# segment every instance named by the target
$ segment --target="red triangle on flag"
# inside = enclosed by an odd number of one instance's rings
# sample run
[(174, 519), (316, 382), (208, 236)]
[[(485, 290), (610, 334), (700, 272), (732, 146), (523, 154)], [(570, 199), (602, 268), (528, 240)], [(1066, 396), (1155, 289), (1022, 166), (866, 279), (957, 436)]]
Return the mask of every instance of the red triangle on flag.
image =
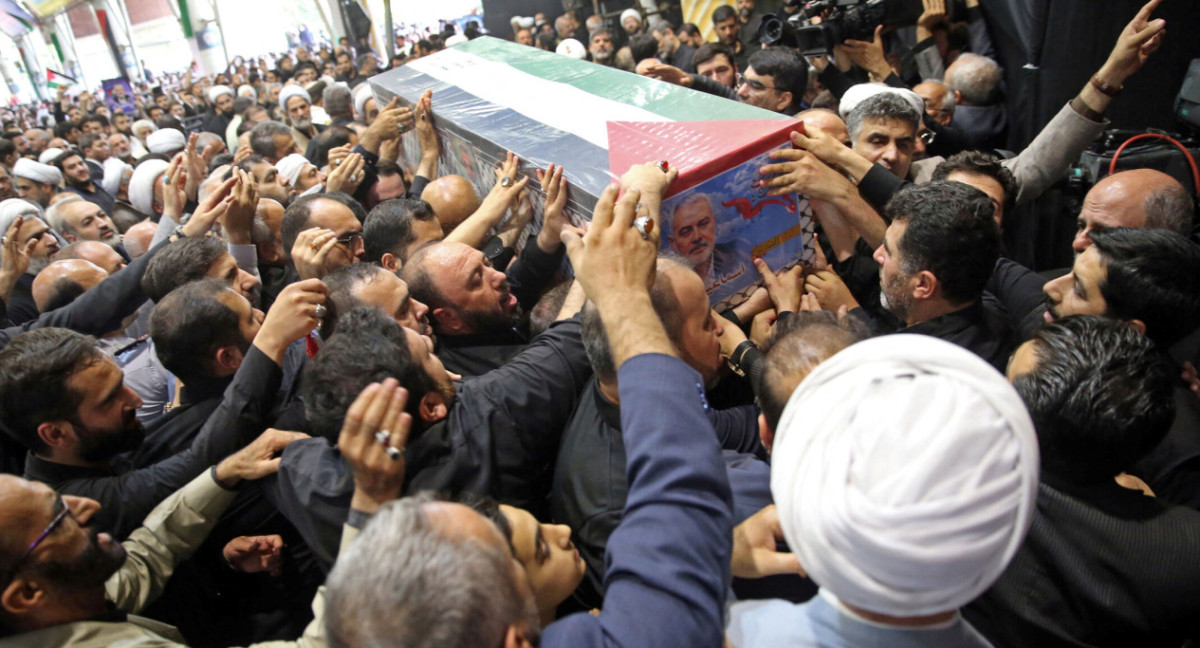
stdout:
[(691, 122), (607, 122), (610, 172), (619, 178), (634, 164), (665, 160), (670, 166), (679, 170), (679, 177), (672, 184), (668, 195), (677, 194), (767, 151), (789, 142), (789, 134), (793, 131), (803, 132), (803, 122), (791, 119), (769, 119)]

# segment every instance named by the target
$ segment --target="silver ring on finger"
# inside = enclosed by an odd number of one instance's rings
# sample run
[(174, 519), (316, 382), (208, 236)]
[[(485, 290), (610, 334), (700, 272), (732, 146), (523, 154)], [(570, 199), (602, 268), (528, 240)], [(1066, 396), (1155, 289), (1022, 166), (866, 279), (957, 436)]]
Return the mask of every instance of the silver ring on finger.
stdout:
[(315, 316), (318, 320), (324, 318), (327, 313), (327, 308), (322, 304), (317, 304), (315, 308)]
[(503, 176), (500, 181), (501, 186), (505, 188), (512, 186), (513, 182), (512, 178), (508, 176)]
[(634, 220), (633, 225), (640, 234), (643, 240), (649, 240), (650, 236), (649, 230), (652, 223), (650, 216), (639, 216)]
[(403, 457), (404, 453), (402, 449), (395, 446), (391, 446), (389, 445), (386, 450), (388, 456), (394, 461), (398, 461)]
[(388, 446), (390, 438), (390, 432), (386, 430), (380, 430), (374, 434), (375, 440), (381, 445)]
[(0, 236), (0, 245), (7, 245), (9, 239), (5, 236)]

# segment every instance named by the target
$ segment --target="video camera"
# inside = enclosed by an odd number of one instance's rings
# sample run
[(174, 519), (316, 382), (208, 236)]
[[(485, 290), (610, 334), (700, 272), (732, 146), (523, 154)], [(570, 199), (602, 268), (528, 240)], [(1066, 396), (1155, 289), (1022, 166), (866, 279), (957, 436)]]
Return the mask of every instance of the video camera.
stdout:
[(785, 20), (773, 15), (765, 16), (760, 24), (758, 39), (764, 46), (777, 45), (795, 47), (803, 56), (817, 56), (832, 53), (832, 47), (849, 39), (872, 41), (876, 25), (894, 26), (914, 23), (924, 10), (922, 0), (812, 0), (804, 5), (798, 13)]

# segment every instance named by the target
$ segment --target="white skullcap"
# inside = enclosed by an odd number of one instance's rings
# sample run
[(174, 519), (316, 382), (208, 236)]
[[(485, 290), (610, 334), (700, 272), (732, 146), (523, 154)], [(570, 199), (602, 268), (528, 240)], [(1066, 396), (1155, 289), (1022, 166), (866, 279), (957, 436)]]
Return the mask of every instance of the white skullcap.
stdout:
[(556, 49), (556, 53), (562, 55), (581, 60), (586, 59), (587, 52), (586, 48), (576, 39), (572, 38), (567, 38), (560, 42)]
[(639, 13), (637, 9), (632, 8), (628, 8), (620, 14), (620, 23), (623, 25), (626, 19), (630, 17), (637, 19), (638, 23), (641, 24), (642, 20), (641, 14)]
[[(39, 183), (49, 183), (55, 185), (61, 184), (63, 178), (60, 170), (53, 166), (38, 162), (25, 158), (19, 158), (15, 164), (12, 171), (14, 176), (24, 178)], [(62, 152), (60, 150), (56, 155)]]
[(307, 103), (312, 104), (311, 96), (304, 88), (297, 85), (289, 85), (282, 88), (279, 97), (279, 106), (282, 111), (287, 112), (287, 102), (290, 98), (298, 96), (304, 98)]
[(65, 150), (57, 147), (48, 147), (39, 155), (38, 162), (42, 164), (49, 164)]
[(300, 154), (293, 153), (278, 161), (275, 165), (277, 171), (288, 179), (290, 183), (294, 186), (304, 168), (309, 162), (307, 158)]
[(149, 217), (153, 217), (155, 213), (153, 209), (154, 192), (153, 194), (154, 183), (160, 181), (160, 177), (167, 170), (169, 163), (163, 160), (151, 159), (141, 163), (135, 168), (128, 187), (128, 194), (130, 202), (139, 212)]
[(223, 85), (213, 85), (207, 92), (207, 97), (210, 102), (215, 103), (218, 97), (225, 94), (234, 95), (233, 91), (229, 86)]
[(528, 29), (533, 27), (535, 23), (534, 17), (518, 17), (518, 23), (517, 23), (520, 28)]
[(447, 47), (452, 47), (464, 43), (468, 42), (469, 39), (464, 35), (460, 34), (456, 34), (451, 36), (445, 40), (444, 45)]
[(239, 86), (237, 92), (237, 96), (242, 96), (257, 100), (257, 92), (254, 87), (247, 84), (242, 84), (244, 85)]
[(871, 339), (848, 347), (817, 367), (792, 394), (780, 420), (772, 452), (771, 488), (786, 540), (809, 575), (822, 588), (847, 603), (880, 614), (909, 617), (954, 610), (976, 598), (999, 577), (1021, 544), (1034, 512), (1039, 470), (1038, 447), (1033, 424), (1020, 398), (1004, 377), (979, 357), (951, 343), (919, 334), (897, 334)]
[(13, 198), (0, 201), (0, 235), (7, 231), (14, 221), (19, 217), (25, 217), (27, 220), (31, 218), (43, 218), (43, 212), (40, 206), (24, 199), (18, 198)]
[(150, 134), (146, 137), (146, 144), (148, 149), (151, 153), (164, 154), (173, 154), (185, 148), (186, 144), (186, 139), (182, 132), (174, 128), (162, 128)]
[(911, 104), (923, 116), (925, 108), (923, 99), (913, 91), (906, 88), (898, 88), (881, 83), (864, 83), (854, 85), (845, 92), (839, 104), (839, 115), (846, 120), (851, 111), (863, 101), (878, 94), (885, 92), (896, 94)]
[(353, 90), (353, 100), (356, 114), (360, 119), (365, 121), (365, 105), (368, 100), (374, 97), (373, 93), (368, 83), (363, 83)]

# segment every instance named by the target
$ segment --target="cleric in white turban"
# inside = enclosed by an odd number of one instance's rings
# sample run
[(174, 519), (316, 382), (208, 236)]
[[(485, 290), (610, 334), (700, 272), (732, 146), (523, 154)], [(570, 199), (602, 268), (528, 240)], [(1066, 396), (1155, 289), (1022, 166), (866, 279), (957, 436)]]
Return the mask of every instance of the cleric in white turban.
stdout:
[(43, 209), (49, 206), (49, 201), (57, 191), (63, 180), (61, 171), (56, 167), (31, 160), (27, 158), (19, 158), (15, 164), (12, 171), (14, 182), (21, 193), (22, 197), (37, 203)]
[(285, 113), (288, 112), (287, 101), (294, 97), (302, 97), (307, 103), (311, 105), (312, 101), (310, 94), (304, 88), (297, 85), (289, 85), (283, 87), (279, 95), (279, 109)]
[(968, 350), (932, 337), (914, 334), (879, 337), (852, 345), (818, 366), (794, 391), (782, 415), (772, 449), (771, 487), (784, 537), (808, 576), (820, 587), (817, 597), (801, 605), (779, 600), (738, 603), (731, 607), (727, 637), (732, 646), (814, 646), (872, 648), (888, 646), (981, 647), (991, 645), (957, 613), (998, 579), (1021, 544), (1033, 516), (1040, 460), (1033, 424), (1017, 393), (995, 369)]
[(163, 128), (149, 134), (146, 138), (146, 143), (148, 150), (152, 153), (172, 156), (182, 150), (186, 147), (186, 138), (182, 132), (174, 128)]
[(161, 180), (169, 165), (165, 160), (151, 159), (139, 163), (135, 168), (129, 183), (128, 192), (129, 200), (133, 207), (146, 216), (152, 218), (163, 213), (162, 194), (162, 188), (155, 185), (161, 185)]
[(223, 85), (213, 85), (207, 92), (207, 97), (210, 103), (216, 103), (217, 99), (218, 98), (223, 95), (227, 95), (234, 96), (234, 91), (229, 86)]

